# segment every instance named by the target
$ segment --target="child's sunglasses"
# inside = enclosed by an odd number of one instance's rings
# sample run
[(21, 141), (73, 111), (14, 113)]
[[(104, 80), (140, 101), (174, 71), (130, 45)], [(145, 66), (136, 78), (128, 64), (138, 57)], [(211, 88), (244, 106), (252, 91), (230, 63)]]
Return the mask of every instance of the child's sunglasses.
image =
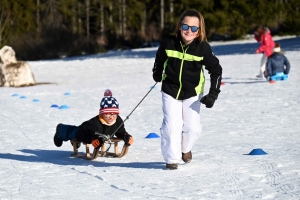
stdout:
[(194, 32), (196, 32), (200, 29), (196, 26), (190, 26), (186, 24), (182, 24), (181, 27), (181, 29), (185, 31), (189, 29), (190, 27), (191, 29), (191, 31)]

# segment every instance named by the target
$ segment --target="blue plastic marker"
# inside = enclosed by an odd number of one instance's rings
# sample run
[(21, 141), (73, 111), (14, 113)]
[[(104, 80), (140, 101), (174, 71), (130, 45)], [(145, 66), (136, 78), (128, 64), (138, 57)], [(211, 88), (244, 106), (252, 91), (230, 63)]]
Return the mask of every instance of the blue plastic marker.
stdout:
[(153, 132), (154, 133), (150, 133), (145, 137), (149, 139), (152, 138), (160, 138), (160, 136)]
[(63, 105), (58, 108), (60, 109), (66, 109), (70, 108), (66, 105)]
[(268, 154), (266, 152), (259, 148), (258, 149), (254, 149), (247, 155), (263, 155)]

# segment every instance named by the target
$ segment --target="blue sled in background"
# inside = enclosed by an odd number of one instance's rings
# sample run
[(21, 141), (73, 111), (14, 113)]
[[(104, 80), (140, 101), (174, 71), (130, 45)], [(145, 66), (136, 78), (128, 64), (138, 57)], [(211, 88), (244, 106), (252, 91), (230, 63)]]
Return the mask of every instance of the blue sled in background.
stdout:
[(276, 73), (276, 74), (270, 77), (270, 81), (286, 80), (288, 79), (288, 75), (283, 73), (284, 72), (279, 72), (281, 73)]

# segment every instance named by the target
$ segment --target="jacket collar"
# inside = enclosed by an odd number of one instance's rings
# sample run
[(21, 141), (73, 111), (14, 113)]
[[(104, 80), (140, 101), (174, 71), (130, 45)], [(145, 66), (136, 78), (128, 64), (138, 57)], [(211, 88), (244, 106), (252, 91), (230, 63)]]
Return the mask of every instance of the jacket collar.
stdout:
[(99, 117), (99, 121), (103, 124), (107, 126), (111, 126), (116, 123), (116, 120), (113, 121), (113, 123), (109, 124), (105, 121), (102, 114), (99, 114), (98, 119)]
[[(176, 38), (176, 43), (175, 45), (176, 49), (180, 48), (178, 49), (182, 50), (182, 45), (184, 45), (183, 40), (182, 42), (182, 38), (180, 34), (178, 34)], [(197, 44), (199, 44), (199, 42), (198, 38), (195, 38), (190, 44), (186, 46), (187, 48), (188, 46), (189, 50), (194, 51), (196, 48)]]

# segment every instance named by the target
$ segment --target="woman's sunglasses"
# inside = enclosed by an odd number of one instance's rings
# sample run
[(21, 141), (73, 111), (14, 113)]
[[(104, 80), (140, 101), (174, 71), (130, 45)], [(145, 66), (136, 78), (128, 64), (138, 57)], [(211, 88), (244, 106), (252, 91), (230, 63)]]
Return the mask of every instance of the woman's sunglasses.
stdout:
[(190, 26), (186, 24), (182, 24), (181, 27), (182, 30), (187, 31), (190, 27), (192, 32), (197, 32), (199, 29), (199, 27), (195, 26)]

